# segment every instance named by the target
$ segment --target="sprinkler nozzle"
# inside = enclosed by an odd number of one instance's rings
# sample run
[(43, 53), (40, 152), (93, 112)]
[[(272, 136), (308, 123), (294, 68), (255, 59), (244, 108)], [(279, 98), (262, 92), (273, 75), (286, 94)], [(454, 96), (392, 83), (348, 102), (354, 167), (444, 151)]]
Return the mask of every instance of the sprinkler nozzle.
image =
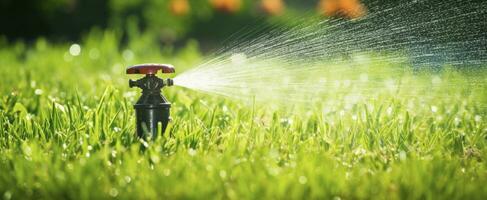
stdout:
[(129, 80), (129, 86), (130, 88), (137, 87), (138, 87), (137, 83), (138, 82), (130, 79)]
[(166, 81), (166, 85), (169, 86), (173, 86), (174, 84), (174, 83), (173, 79), (168, 78)]
[(163, 134), (170, 120), (170, 109), (171, 105), (161, 93), (161, 89), (166, 86), (173, 86), (173, 80), (169, 78), (165, 80), (159, 78), (155, 75), (160, 69), (162, 73), (174, 73), (175, 71), (173, 65), (159, 64), (142, 64), (129, 67), (126, 71), (127, 74), (145, 74), (145, 77), (138, 80), (129, 80), (129, 87), (137, 87), (142, 89), (142, 94), (139, 100), (134, 105), (136, 112), (136, 120), (137, 136), (145, 139), (149, 137), (154, 139), (159, 133)]

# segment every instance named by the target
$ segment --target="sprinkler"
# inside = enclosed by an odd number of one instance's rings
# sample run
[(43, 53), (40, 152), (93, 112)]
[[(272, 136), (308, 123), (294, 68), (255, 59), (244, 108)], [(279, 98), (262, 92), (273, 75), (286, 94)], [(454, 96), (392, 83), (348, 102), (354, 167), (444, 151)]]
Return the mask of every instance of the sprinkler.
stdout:
[[(160, 69), (162, 73), (174, 73), (175, 71), (173, 65), (161, 64), (141, 64), (129, 67), (126, 71), (127, 74), (145, 74), (145, 77), (135, 81), (133, 80), (129, 80), (129, 87), (137, 87), (142, 89), (142, 94), (138, 101), (133, 105), (136, 113), (136, 122), (137, 136), (144, 139), (149, 138), (155, 139), (160, 130), (162, 135), (164, 133), (170, 119), (170, 109), (171, 105), (161, 93), (161, 89), (166, 86), (173, 86), (173, 80), (169, 78), (165, 80), (159, 78), (155, 75)], [(159, 130), (159, 122), (161, 126)]]

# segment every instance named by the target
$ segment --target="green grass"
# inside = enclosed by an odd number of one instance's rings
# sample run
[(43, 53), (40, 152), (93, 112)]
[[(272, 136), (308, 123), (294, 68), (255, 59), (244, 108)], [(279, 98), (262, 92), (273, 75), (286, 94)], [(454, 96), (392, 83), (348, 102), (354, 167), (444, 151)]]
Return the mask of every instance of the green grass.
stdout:
[[(446, 70), (436, 73), (417, 74), (399, 67), (400, 73), (385, 66), (368, 66), (369, 77), (381, 80), (401, 76), (403, 90), (399, 92), (370, 86), (376, 95), (372, 98), (351, 104), (344, 100), (348, 90), (344, 87), (329, 92), (321, 98), (322, 102), (305, 107), (279, 106), (271, 107), (263, 103), (242, 102), (174, 87), (164, 90), (173, 105), (171, 112), (173, 120), (166, 134), (153, 142), (141, 142), (135, 137), (133, 103), (139, 94), (136, 90), (128, 88), (128, 78), (123, 69), (130, 64), (149, 62), (173, 63), (179, 72), (202, 61), (194, 42), (179, 51), (147, 44), (144, 38), (121, 47), (115, 33), (107, 32), (95, 32), (81, 42), (81, 56), (73, 57), (68, 54), (69, 44), (51, 44), (41, 39), (31, 45), (22, 42), (0, 46), (0, 199), (97, 199), (101, 198), (144, 199), (182, 198), (197, 199), (481, 199), (487, 198), (487, 71)], [(353, 69), (347, 74), (339, 74), (344, 77), (359, 75)], [(432, 78), (441, 79), (440, 83), (432, 84)], [(149, 146), (145, 152), (140, 150), (142, 145)]]

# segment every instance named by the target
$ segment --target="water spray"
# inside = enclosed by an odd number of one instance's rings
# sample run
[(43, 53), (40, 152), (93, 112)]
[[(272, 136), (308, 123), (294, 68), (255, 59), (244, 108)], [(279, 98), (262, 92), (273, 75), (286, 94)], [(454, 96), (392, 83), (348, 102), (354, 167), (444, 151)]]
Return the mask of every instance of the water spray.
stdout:
[[(173, 65), (161, 64), (141, 64), (129, 67), (126, 71), (127, 74), (145, 74), (145, 77), (135, 81), (133, 80), (129, 80), (129, 87), (137, 87), (142, 89), (142, 94), (138, 101), (134, 105), (136, 113), (136, 122), (137, 136), (141, 138), (155, 138), (159, 132), (163, 135), (170, 119), (170, 109), (171, 105), (161, 93), (161, 89), (166, 86), (173, 86), (173, 80), (169, 78), (165, 80), (159, 78), (155, 75), (160, 69), (162, 73), (174, 73), (175, 71)], [(159, 124), (161, 125), (159, 130)]]
[[(283, 105), (300, 103), (307, 107), (313, 101), (322, 102), (321, 97), (341, 94), (354, 103), (362, 99), (376, 98), (380, 92), (400, 92), (406, 95), (417, 95), (406, 88), (431, 87), (426, 85), (415, 85), (409, 84), (399, 76), (383, 78), (387, 71), (395, 70), (394, 74), (410, 73), (424, 70), (429, 73), (444, 68), (474, 68), (485, 66), (487, 62), (487, 38), (483, 30), (487, 25), (487, 1), (467, 0), (407, 0), (394, 3), (371, 1), (367, 5), (367, 15), (355, 20), (348, 20), (337, 18), (318, 19), (308, 16), (288, 17), (289, 24), (285, 26), (275, 25), (252, 26), (237, 32), (225, 43), (205, 60), (193, 68), (179, 74), (173, 80), (179, 86), (202, 92), (245, 101), (270, 102), (274, 104), (281, 101)], [(340, 6), (330, 13), (342, 13), (344, 9)], [(471, 80), (471, 84), (475, 85), (477, 80)]]

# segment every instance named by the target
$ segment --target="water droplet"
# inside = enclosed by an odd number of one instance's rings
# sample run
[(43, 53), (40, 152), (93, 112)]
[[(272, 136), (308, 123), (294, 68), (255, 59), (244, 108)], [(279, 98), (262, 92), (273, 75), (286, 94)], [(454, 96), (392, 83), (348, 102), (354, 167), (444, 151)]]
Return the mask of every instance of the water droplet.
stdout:
[(34, 91), (35, 95), (39, 95), (38, 96), (43, 94), (43, 90), (39, 89), (37, 89)]
[(169, 169), (164, 169), (163, 173), (165, 176), (169, 176), (171, 174), (171, 170)]
[(298, 180), (300, 184), (306, 184), (308, 180), (307, 179), (305, 176), (300, 176)]
[(188, 154), (191, 156), (195, 156), (197, 153), (198, 152), (194, 149), (190, 148), (188, 150)]
[(399, 159), (402, 161), (406, 160), (407, 156), (407, 155), (405, 151), (400, 151), (399, 154)]
[(438, 111), (438, 108), (435, 106), (431, 106), (431, 110), (434, 114), (435, 113)]
[(392, 115), (393, 109), (392, 107), (388, 107), (386, 111), (388, 115)]
[(480, 122), (482, 119), (483, 118), (479, 115), (475, 115), (474, 119), (476, 122)]
[(81, 46), (78, 44), (72, 44), (69, 49), (69, 53), (73, 56), (79, 56), (81, 52)]
[(358, 156), (362, 156), (366, 154), (368, 152), (363, 148), (358, 148), (354, 150), (353, 153)]
[(10, 191), (6, 191), (4, 194), (4, 199), (6, 200), (10, 200), (12, 197), (12, 193)]
[(113, 197), (119, 196), (118, 195), (118, 190), (115, 188), (111, 188), (109, 192), (109, 195)]
[(64, 113), (65, 113), (65, 107), (62, 105), (58, 103), (55, 103), (55, 108), (59, 110)]
[(114, 127), (113, 130), (114, 132), (118, 132), (117, 133), (121, 131), (121, 128), (117, 127)]
[(455, 117), (454, 120), (454, 125), (457, 126), (460, 124), (461, 120), (459, 117)]
[(220, 170), (219, 174), (222, 179), (226, 178), (227, 174), (228, 173), (224, 170)]
[(150, 160), (151, 158), (152, 162), (156, 164), (160, 162), (160, 157), (157, 155), (151, 155)]
[(127, 49), (123, 51), (122, 55), (125, 61), (132, 61), (134, 58), (135, 57), (133, 52), (131, 50)]
[(287, 127), (291, 126), (293, 122), (293, 119), (289, 118), (281, 118), (280, 122), (282, 126)]

